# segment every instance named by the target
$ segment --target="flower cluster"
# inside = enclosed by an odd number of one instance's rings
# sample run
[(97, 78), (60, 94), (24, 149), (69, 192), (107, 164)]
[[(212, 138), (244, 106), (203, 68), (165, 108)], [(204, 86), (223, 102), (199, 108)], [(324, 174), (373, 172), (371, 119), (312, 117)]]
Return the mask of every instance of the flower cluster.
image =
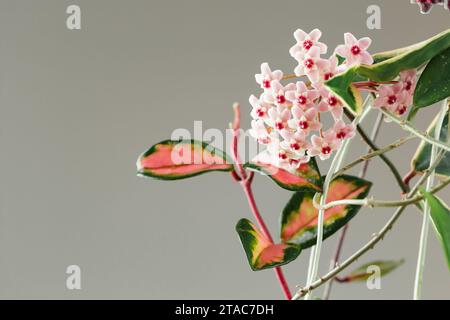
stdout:
[[(316, 29), (309, 33), (299, 30), (295, 31), (294, 35), (296, 43), (289, 51), (290, 55), (298, 62), (294, 75), (284, 77), (280, 70), (272, 71), (267, 63), (261, 64), (261, 73), (255, 76), (256, 81), (264, 91), (259, 97), (252, 95), (249, 100), (252, 107), (251, 115), (253, 119), (250, 133), (258, 142), (267, 146), (264, 161), (285, 169), (294, 170), (316, 156), (323, 160), (328, 159), (332, 153), (340, 148), (344, 139), (352, 138), (355, 133), (355, 125), (345, 123), (343, 119), (343, 103), (323, 85), (326, 81), (343, 72), (352, 66), (362, 64), (373, 64), (373, 58), (367, 51), (371, 43), (370, 38), (357, 39), (350, 33), (345, 33), (345, 44), (338, 46), (329, 59), (321, 57), (328, 52), (327, 45), (319, 41), (322, 34), (320, 30)], [(294, 83), (282, 84), (282, 80), (298, 78), (300, 80)], [(327, 117), (331, 120), (332, 126), (328, 128), (323, 128)]]
[(398, 83), (397, 81), (392, 84), (385, 84), (380, 86), (378, 90), (378, 97), (374, 100), (373, 106), (378, 108), (383, 107), (389, 111), (400, 116), (405, 114), (408, 109), (408, 107), (412, 105), (413, 100), (413, 96), (416, 85), (417, 79), (417, 75), (416, 70), (408, 70), (400, 73), (400, 77)]
[(444, 5), (448, 11), (449, 7), (450, 9), (450, 0), (416, 0), (416, 1), (418, 4), (422, 13), (429, 13), (434, 5)]

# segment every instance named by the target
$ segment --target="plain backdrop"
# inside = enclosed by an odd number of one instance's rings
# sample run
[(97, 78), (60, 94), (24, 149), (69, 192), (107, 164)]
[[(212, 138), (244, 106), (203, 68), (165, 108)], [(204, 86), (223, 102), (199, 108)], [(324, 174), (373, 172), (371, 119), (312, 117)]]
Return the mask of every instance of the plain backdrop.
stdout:
[[(243, 105), (243, 126), (248, 128), (250, 123), (248, 97), (259, 90), (253, 79), (264, 61), (291, 74), (296, 63), (287, 52), (294, 42), (293, 33), (298, 27), (308, 31), (316, 27), (323, 31), (323, 40), (332, 49), (343, 41), (344, 32), (352, 32), (358, 37), (369, 36), (374, 40), (370, 50), (374, 53), (419, 42), (449, 28), (450, 13), (438, 6), (430, 15), (422, 15), (409, 0), (238, 1), (110, 0), (83, 1), (41, 0), (0, 0), (0, 298), (37, 298), (214, 299), (280, 299), (282, 295), (272, 271), (251, 272), (234, 228), (239, 218), (252, 217), (242, 191), (227, 174), (215, 173), (177, 182), (162, 182), (136, 177), (135, 162), (139, 154), (156, 142), (168, 138), (176, 127), (192, 130), (194, 120), (203, 120), (203, 128), (226, 129), (232, 117), (231, 103), (238, 101)], [(364, 284), (335, 285), (332, 297), (340, 299), (411, 299), (422, 217), (416, 209), (410, 208), (403, 215), (389, 235), (356, 264), (379, 259), (405, 259), (405, 264), (382, 280), (382, 289), (369, 291)], [(450, 279), (443, 252), (433, 230), (430, 230), (423, 294), (426, 299), (449, 299)], [(342, 254), (345, 258), (362, 246), (392, 215), (393, 209), (363, 209), (352, 222)], [(291, 192), (279, 188), (266, 177), (258, 176), (255, 180), (256, 198), (274, 235), (278, 238), (278, 217)], [(371, 193), (379, 199), (399, 199), (399, 190), (384, 164), (376, 159), (370, 165), (368, 178), (376, 184)], [(306, 249), (298, 259), (285, 268), (291, 288), (305, 283), (309, 253)], [(417, 144), (416, 140), (389, 155), (404, 175), (409, 169), (409, 162)], [(66, 7), (72, 4), (80, 5), (82, 14), (82, 30), (71, 31), (66, 28)], [(66, 267), (74, 264), (81, 267), (83, 289), (70, 291), (66, 287)], [(366, 28), (367, 7), (373, 4), (381, 6), (382, 30), (370, 30)], [(385, 145), (405, 134), (393, 124), (384, 124), (377, 144)], [(320, 272), (326, 272), (337, 235), (325, 241)], [(439, 109), (432, 107), (418, 115), (415, 125), (423, 130)], [(367, 148), (355, 138), (348, 160), (365, 153)], [(363, 125), (368, 131), (377, 115), (374, 111)], [(446, 191), (439, 195), (448, 202), (450, 193)], [(324, 173), (330, 162), (322, 162), (321, 167)]]

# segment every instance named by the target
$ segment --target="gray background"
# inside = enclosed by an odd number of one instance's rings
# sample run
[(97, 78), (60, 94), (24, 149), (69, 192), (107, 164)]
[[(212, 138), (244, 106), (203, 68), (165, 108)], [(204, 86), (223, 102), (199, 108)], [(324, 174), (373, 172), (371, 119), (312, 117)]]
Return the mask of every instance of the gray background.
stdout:
[[(343, 41), (343, 32), (351, 31), (358, 37), (369, 35), (374, 41), (371, 52), (387, 50), (421, 41), (449, 27), (449, 13), (438, 7), (425, 17), (409, 0), (269, 1), (168, 1), (128, 1), (104, 0), (88, 1), (0, 0), (0, 73), (1, 79), (0, 114), (0, 298), (264, 298), (282, 298), (273, 271), (251, 272), (234, 229), (236, 221), (251, 214), (241, 190), (226, 174), (216, 173), (174, 183), (140, 179), (135, 176), (135, 160), (149, 145), (169, 137), (174, 128), (192, 128), (194, 120), (203, 120), (203, 128), (226, 128), (232, 116), (230, 105), (239, 100), (249, 111), (248, 96), (258, 90), (253, 77), (264, 60), (288, 73), (296, 65), (287, 52), (294, 41), (292, 34), (297, 27), (308, 30), (318, 27), (324, 32), (324, 40), (332, 48)], [(368, 291), (364, 284), (336, 285), (332, 297), (344, 299), (411, 298), (421, 219), (421, 215), (412, 208), (407, 210), (389, 236), (361, 260), (406, 258), (406, 264), (382, 281), (382, 290)], [(425, 275), (424, 298), (449, 298), (449, 275), (439, 243), (431, 230)], [(346, 257), (364, 244), (390, 217), (393, 211), (364, 209), (353, 221), (343, 253)], [(290, 195), (262, 176), (255, 179), (255, 195), (270, 226), (276, 236), (278, 215)], [(377, 159), (371, 165), (369, 177), (376, 183), (372, 194), (381, 199), (398, 199), (398, 188), (383, 164)], [(299, 259), (285, 268), (291, 287), (304, 283), (309, 252), (305, 250)], [(65, 288), (66, 266), (77, 263), (82, 269), (82, 291), (70, 291)], [(66, 30), (66, 8), (70, 4), (82, 5), (82, 31)], [(370, 3), (382, 6), (382, 30), (369, 31), (366, 27), (366, 8)], [(416, 143), (411, 143), (389, 156), (406, 172)], [(384, 145), (403, 134), (394, 124), (383, 125), (379, 144)], [(334, 236), (326, 242), (322, 258), (321, 273), (325, 271), (336, 240)], [(421, 114), (416, 125), (425, 128), (435, 108)], [(366, 151), (363, 145), (355, 139), (351, 154), (352, 158)], [(243, 124), (249, 127), (249, 115), (245, 112)], [(374, 112), (365, 124), (368, 129), (375, 116)], [(449, 192), (440, 195), (448, 201)], [(321, 163), (324, 171), (329, 163)]]

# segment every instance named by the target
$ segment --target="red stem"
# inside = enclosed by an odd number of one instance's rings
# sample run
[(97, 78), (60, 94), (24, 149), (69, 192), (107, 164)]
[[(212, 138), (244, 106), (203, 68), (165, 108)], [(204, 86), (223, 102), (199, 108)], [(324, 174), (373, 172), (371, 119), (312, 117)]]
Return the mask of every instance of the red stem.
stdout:
[(271, 236), (270, 232), (267, 227), (264, 220), (261, 215), (257, 207), (256, 202), (254, 198), (253, 192), (250, 184), (245, 181), (244, 180), (241, 184), (248, 200), (250, 208), (251, 208), (252, 212), (260, 227), (265, 237), (273, 244), (273, 240)]
[[(248, 200), (250, 208), (264, 235), (273, 244), (273, 240), (269, 231), (257, 207), (251, 186), (253, 179), (253, 173), (247, 176), (246, 170), (244, 168), (240, 159), (238, 149), (238, 142), (240, 126), (240, 108), (238, 104), (233, 105), (235, 117), (232, 127), (233, 131), (233, 138), (231, 147), (233, 159), (238, 170), (234, 172), (233, 176), (235, 180), (240, 179), (239, 181)], [(293, 298), (281, 267), (275, 267), (275, 272), (286, 299), (290, 300)], [(240, 176), (236, 173), (239, 172)]]
[(403, 179), (404, 184), (408, 186), (409, 186), (411, 181), (417, 174), (417, 173), (413, 168), (411, 171), (407, 173), (407, 174)]
[[(266, 238), (273, 244), (273, 240), (269, 231), (257, 207), (252, 190), (251, 185), (248, 181), (242, 181), (241, 184), (247, 197), (251, 210), (261, 229)], [(285, 277), (281, 268), (282, 267), (276, 267), (275, 272), (281, 287), (285, 296), (287, 300), (292, 300), (292, 295), (291, 293)]]
[(354, 82), (353, 85), (358, 88), (360, 87), (375, 86), (385, 84), (395, 84), (399, 82), (397, 81), (386, 81), (382, 82), (370, 81), (362, 81), (360, 82)]

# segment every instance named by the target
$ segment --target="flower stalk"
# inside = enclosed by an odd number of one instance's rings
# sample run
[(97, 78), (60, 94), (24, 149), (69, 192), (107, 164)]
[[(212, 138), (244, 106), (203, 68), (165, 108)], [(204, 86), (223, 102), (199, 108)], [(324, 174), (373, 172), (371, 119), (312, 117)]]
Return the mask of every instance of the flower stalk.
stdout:
[(343, 174), (357, 165), (361, 163), (363, 163), (367, 162), (371, 159), (391, 151), (403, 145), (407, 142), (416, 138), (415, 136), (408, 136), (400, 139), (386, 146), (375, 151), (369, 153), (357, 159), (341, 168), (338, 172), (335, 173), (334, 178), (335, 178)]
[[(323, 239), (323, 227), (325, 210), (319, 210), (318, 217), (318, 223), (317, 238), (316, 245), (311, 250), (310, 262), (307, 281), (310, 283), (314, 281), (317, 276)], [(326, 203), (326, 201), (330, 184), (333, 180), (334, 175), (341, 165), (343, 161), (351, 140), (345, 140), (341, 148), (337, 152), (333, 159), (323, 185), (323, 193), (319, 204), (323, 207)], [(353, 124), (357, 125), (367, 116), (370, 111), (370, 107), (367, 106), (370, 101), (370, 96), (368, 96), (364, 103), (364, 112), (353, 120)], [(307, 294), (305, 298), (306, 300), (310, 299), (311, 295)]]
[[(327, 210), (334, 207), (338, 206), (351, 205), (356, 205), (360, 206), (373, 208), (380, 207), (397, 207), (410, 205), (415, 204), (424, 200), (424, 195), (418, 195), (409, 199), (395, 201), (391, 201), (375, 200), (374, 198), (354, 199), (337, 200), (337, 201), (330, 202), (322, 206), (316, 199), (321, 195), (317, 193), (313, 200), (313, 204), (316, 209), (321, 210)], [(434, 194), (440, 191), (450, 184), (450, 178), (447, 178), (440, 184), (435, 187), (428, 190), (429, 194)]]
[[(293, 297), (293, 300), (297, 300), (303, 297), (313, 290), (319, 287), (331, 279), (335, 277), (342, 271), (349, 266), (367, 252), (373, 248), (379, 242), (384, 239), (385, 235), (391, 230), (402, 214), (407, 207), (408, 206), (402, 206), (397, 209), (393, 215), (378, 233), (362, 247), (343, 262), (338, 264), (336, 267), (310, 284), (300, 288)], [(425, 171), (423, 175), (407, 195), (407, 199), (415, 196), (420, 186), (424, 183), (431, 173), (437, 166), (440, 162), (445, 153), (446, 152), (441, 151), (436, 161), (433, 162), (429, 169)]]
[[(397, 117), (390, 112), (383, 108), (380, 108), (381, 112), (388, 118), (399, 125), (404, 130), (409, 132), (428, 143), (438, 148), (443, 150), (450, 151), (450, 144), (442, 142), (435, 138), (430, 137), (427, 132), (422, 132), (415, 128), (407, 121), (405, 121)], [(448, 111), (447, 100), (444, 103), (444, 108)]]
[[(239, 155), (238, 144), (241, 118), (240, 105), (236, 103), (233, 105), (234, 115), (234, 120), (231, 126), (233, 130), (233, 137), (231, 149), (232, 156), (237, 170), (233, 171), (234, 173), (233, 177), (241, 184), (248, 201), (251, 210), (265, 237), (273, 244), (273, 239), (267, 226), (257, 206), (252, 189), (252, 184), (254, 173), (252, 172), (248, 175), (243, 165)], [(285, 277), (281, 268), (281, 267), (274, 268), (276, 275), (286, 299), (288, 300), (292, 299), (292, 295)]]
[[(423, 276), (425, 264), (426, 256), (428, 234), (430, 222), (430, 205), (426, 199), (423, 211), (423, 219), (420, 237), (419, 249), (418, 256), (414, 286), (414, 292), (413, 296), (414, 300), (420, 300), (422, 293)], [(444, 119), (448, 111), (447, 98), (442, 103), (441, 109), (435, 129), (434, 135), (434, 139), (439, 142), (440, 139), (440, 135)], [(426, 189), (429, 192), (434, 184), (435, 173), (433, 169), (430, 175), (427, 180)], [(436, 155), (439, 149), (438, 145), (434, 144), (433, 143), (430, 158), (430, 163), (436, 160)]]

